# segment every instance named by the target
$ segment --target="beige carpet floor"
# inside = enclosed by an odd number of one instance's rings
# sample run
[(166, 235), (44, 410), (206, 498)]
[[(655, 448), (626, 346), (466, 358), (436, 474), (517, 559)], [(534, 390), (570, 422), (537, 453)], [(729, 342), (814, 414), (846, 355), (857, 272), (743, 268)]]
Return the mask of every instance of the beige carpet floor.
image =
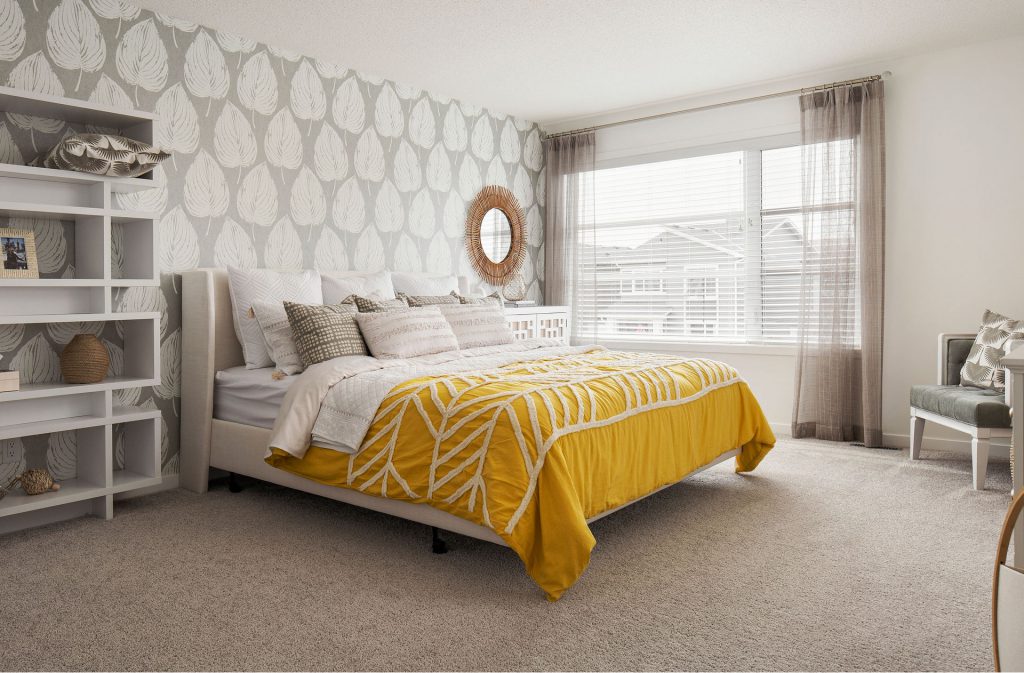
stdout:
[(0, 667), (7, 669), (612, 669), (788, 669), (965, 670), (990, 668), (989, 596), (992, 559), (998, 528), (1008, 503), (1009, 471), (1005, 463), (992, 465), (987, 492), (971, 491), (969, 461), (925, 453), (928, 460), (909, 464), (904, 453), (789, 440), (780, 444), (755, 473), (741, 477), (722, 465), (594, 524), (598, 545), (587, 573), (561, 601), (549, 605), (510, 550), (451, 534), (449, 555), (431, 555), (426, 527), (259, 482), (234, 495), (222, 483), (203, 496), (176, 490), (120, 503), (114, 521), (82, 519), (0, 538)]

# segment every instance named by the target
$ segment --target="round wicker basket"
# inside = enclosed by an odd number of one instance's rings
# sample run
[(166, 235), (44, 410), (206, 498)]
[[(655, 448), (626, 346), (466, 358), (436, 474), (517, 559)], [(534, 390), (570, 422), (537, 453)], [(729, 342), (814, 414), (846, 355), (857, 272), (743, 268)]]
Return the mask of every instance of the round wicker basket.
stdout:
[(60, 355), (61, 374), (67, 383), (84, 384), (97, 383), (105, 379), (109, 366), (109, 354), (100, 340), (94, 334), (78, 334), (69, 342)]

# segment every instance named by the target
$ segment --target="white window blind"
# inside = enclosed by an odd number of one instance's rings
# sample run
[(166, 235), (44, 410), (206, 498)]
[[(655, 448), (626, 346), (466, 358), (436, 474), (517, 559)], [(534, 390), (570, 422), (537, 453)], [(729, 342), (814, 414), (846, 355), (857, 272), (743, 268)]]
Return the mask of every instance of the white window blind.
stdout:
[[(594, 175), (593, 228), (580, 232), (574, 331), (580, 339), (612, 341), (744, 343), (786, 344), (796, 341), (805, 216), (812, 238), (815, 234), (814, 215), (801, 204), (801, 147), (797, 146), (776, 149), (752, 149), (600, 169)], [(830, 211), (849, 208), (849, 182), (845, 191), (835, 188)]]

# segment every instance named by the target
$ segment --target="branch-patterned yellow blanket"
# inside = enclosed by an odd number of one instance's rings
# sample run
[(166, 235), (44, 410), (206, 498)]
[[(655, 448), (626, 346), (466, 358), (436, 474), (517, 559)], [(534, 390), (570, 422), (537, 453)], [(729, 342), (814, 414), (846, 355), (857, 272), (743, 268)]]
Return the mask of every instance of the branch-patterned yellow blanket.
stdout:
[(585, 571), (595, 542), (586, 519), (642, 497), (681, 478), (729, 450), (740, 448), (735, 470), (752, 471), (776, 442), (755, 397), (733, 367), (710, 360), (602, 350), (535, 359), (524, 353), (521, 361), (490, 369), (420, 377), (402, 383), (387, 393), (360, 448), (351, 455), (313, 446), (300, 458), (274, 447), (267, 463), (314, 480), (376, 495), (430, 505), (495, 531), (519, 554), (529, 574), (553, 601), (559, 598)]

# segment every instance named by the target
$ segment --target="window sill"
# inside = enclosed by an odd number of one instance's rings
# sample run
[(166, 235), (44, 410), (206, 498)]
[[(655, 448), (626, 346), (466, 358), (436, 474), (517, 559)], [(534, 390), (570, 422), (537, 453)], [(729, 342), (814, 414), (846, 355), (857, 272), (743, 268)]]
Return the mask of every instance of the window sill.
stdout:
[(684, 342), (655, 342), (620, 340), (598, 340), (592, 342), (614, 349), (634, 351), (641, 351), (699, 356), (706, 355), (719, 355), (726, 354), (795, 357), (798, 349), (794, 346)]

